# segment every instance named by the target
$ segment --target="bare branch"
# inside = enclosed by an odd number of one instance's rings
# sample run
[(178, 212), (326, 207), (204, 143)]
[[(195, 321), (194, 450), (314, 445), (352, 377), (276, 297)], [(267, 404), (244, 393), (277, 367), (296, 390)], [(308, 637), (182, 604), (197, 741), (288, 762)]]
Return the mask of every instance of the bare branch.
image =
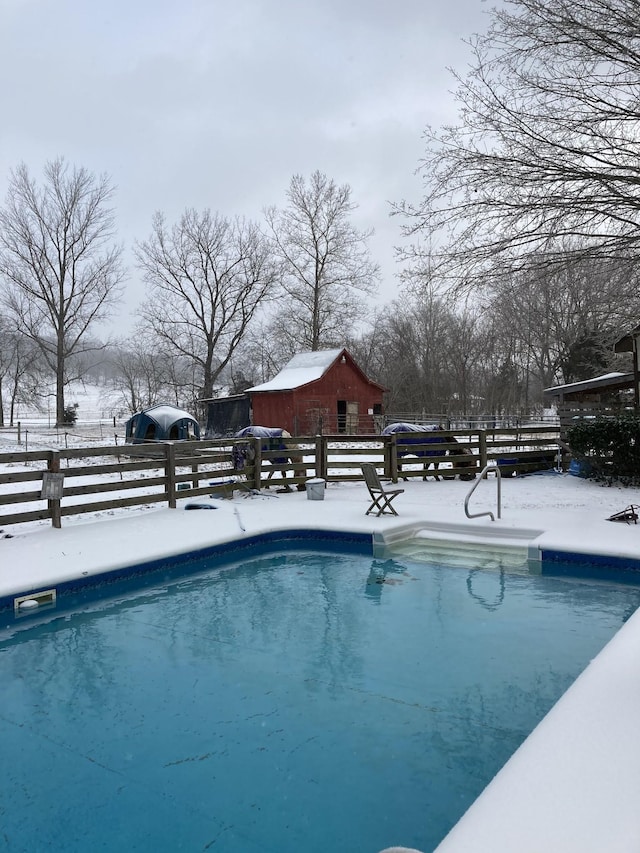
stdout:
[(430, 239), (430, 260), (441, 277), (463, 288), (509, 269), (521, 270), (544, 257), (546, 263), (566, 263), (568, 239), (576, 256), (609, 259), (635, 256), (640, 238), (640, 136), (640, 48), (637, 36), (639, 0), (511, 0), (494, 14), (491, 30), (473, 41), (474, 65), (465, 77), (456, 74), (459, 124), (425, 134), (427, 149), (420, 168), (426, 190), (421, 204), (398, 203), (394, 211), (405, 218), (405, 233), (417, 239), (404, 257), (418, 276), (423, 266), (422, 237)]

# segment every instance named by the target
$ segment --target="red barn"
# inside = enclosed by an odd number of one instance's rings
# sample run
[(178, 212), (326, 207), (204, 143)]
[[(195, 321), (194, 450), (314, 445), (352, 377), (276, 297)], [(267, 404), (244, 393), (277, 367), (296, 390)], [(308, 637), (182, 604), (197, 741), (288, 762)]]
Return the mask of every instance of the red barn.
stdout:
[(251, 403), (251, 420), (253, 424), (270, 427), (282, 427), (294, 435), (337, 434), (365, 434), (377, 432), (375, 419), (383, 413), (383, 394), (386, 388), (366, 377), (345, 348), (297, 354), (272, 380), (247, 390)]

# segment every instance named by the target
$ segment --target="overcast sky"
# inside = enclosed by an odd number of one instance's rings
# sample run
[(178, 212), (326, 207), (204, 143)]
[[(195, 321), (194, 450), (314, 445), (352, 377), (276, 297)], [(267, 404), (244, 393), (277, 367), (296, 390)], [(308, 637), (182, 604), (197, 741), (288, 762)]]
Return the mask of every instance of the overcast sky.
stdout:
[[(470, 56), (464, 39), (487, 28), (490, 3), (479, 0), (140, 0), (0, 0), (0, 72), (3, 83), (0, 131), (0, 200), (4, 201), (9, 171), (23, 161), (39, 179), (44, 162), (61, 155), (74, 165), (110, 175), (117, 189), (115, 198), (119, 235), (126, 246), (149, 235), (153, 211), (162, 210), (171, 223), (186, 207), (209, 208), (229, 217), (238, 214), (258, 220), (265, 205), (283, 205), (291, 176), (320, 170), (340, 184), (348, 183), (359, 209), (354, 220), (360, 228), (376, 228), (371, 253), (382, 269), (381, 302), (397, 296), (393, 250), (400, 242), (399, 221), (389, 218), (389, 201), (420, 198), (420, 179), (414, 174), (423, 148), (423, 128), (455, 120), (454, 85), (448, 66), (464, 72)], [(120, 328), (142, 297), (142, 284), (132, 268)]]

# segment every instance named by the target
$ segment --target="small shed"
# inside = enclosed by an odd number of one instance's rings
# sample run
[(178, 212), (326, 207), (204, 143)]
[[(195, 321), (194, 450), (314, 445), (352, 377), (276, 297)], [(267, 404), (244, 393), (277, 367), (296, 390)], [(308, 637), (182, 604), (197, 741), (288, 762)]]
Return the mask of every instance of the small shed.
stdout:
[(383, 413), (383, 396), (385, 387), (368, 378), (345, 348), (300, 353), (293, 357), (277, 375), (267, 382), (247, 389), (251, 404), (251, 423), (282, 428), (294, 435), (334, 434), (367, 434), (376, 432)]
[(189, 413), (170, 404), (158, 404), (133, 415), (125, 424), (125, 442), (136, 444), (172, 440), (198, 440), (200, 436), (200, 429), (197, 420)]
[(543, 393), (545, 401), (556, 405), (560, 422), (561, 433), (565, 433), (568, 428), (583, 419), (606, 415), (615, 415), (626, 409), (632, 408), (634, 403), (634, 373), (626, 373), (612, 372), (595, 378), (545, 389)]
[(250, 399), (248, 394), (242, 393), (224, 397), (207, 399), (202, 401), (207, 407), (207, 415), (206, 434), (207, 438), (217, 438), (234, 436), (238, 431), (250, 423)]

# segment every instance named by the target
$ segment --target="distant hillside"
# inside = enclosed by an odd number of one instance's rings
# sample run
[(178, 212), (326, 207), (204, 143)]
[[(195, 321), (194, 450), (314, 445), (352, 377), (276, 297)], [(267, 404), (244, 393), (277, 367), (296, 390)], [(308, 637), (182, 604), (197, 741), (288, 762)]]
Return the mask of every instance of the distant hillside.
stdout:
[[(118, 420), (128, 417), (128, 413), (123, 410), (122, 405), (117, 403), (117, 392), (105, 386), (88, 383), (75, 382), (70, 384), (65, 393), (65, 405), (72, 405), (77, 404), (78, 423), (117, 419)], [(40, 411), (34, 407), (20, 405), (15, 419), (24, 422), (36, 422), (53, 423), (55, 419), (55, 389), (52, 387), (46, 398), (48, 405), (44, 411)]]

